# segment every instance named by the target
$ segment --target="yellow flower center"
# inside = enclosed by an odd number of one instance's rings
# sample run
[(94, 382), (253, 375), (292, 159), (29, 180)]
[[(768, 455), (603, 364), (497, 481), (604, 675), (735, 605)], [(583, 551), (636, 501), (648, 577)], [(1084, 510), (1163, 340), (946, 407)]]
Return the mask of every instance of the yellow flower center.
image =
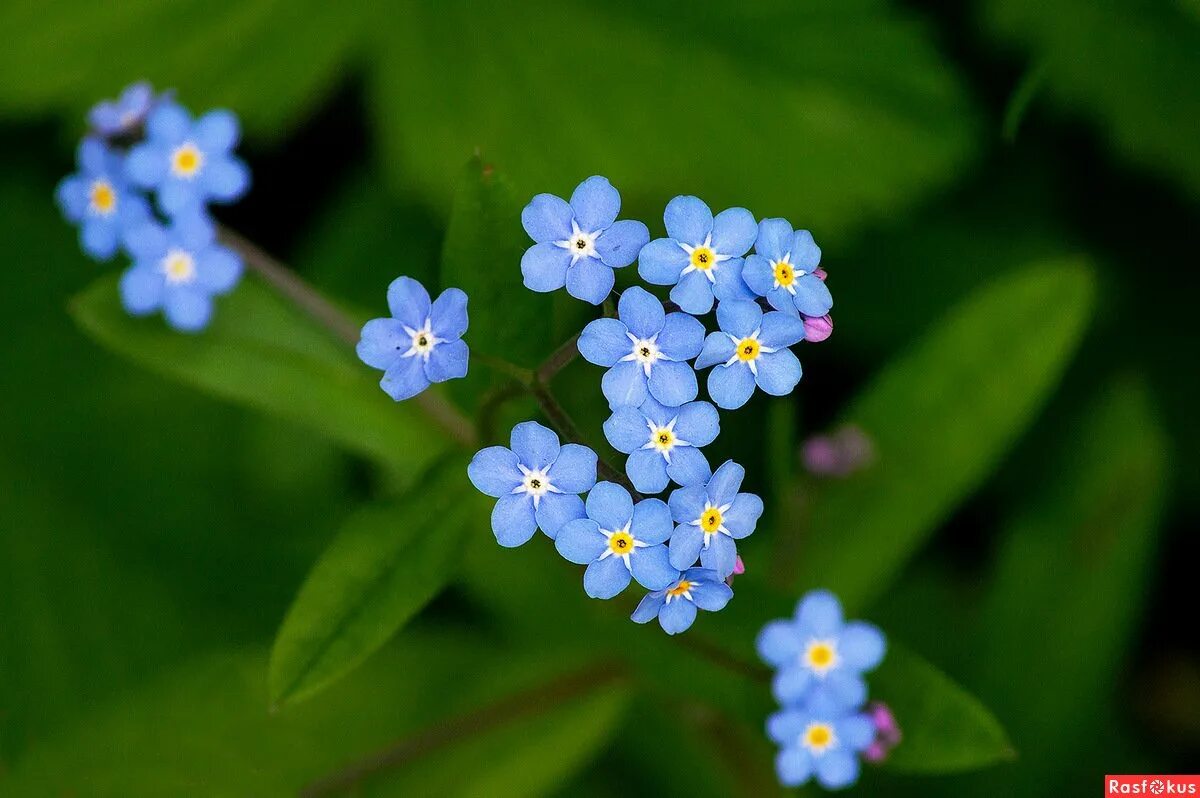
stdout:
[(666, 592), (666, 594), (672, 597), (678, 597), (688, 592), (693, 587), (692, 583), (685, 579), (681, 579), (674, 587), (669, 588)]
[(90, 205), (93, 211), (102, 215), (109, 215), (115, 210), (117, 199), (115, 189), (107, 180), (99, 179), (92, 184), (90, 192)]
[(203, 165), (204, 155), (192, 142), (186, 142), (174, 150), (171, 156), (171, 170), (176, 177), (188, 178), (194, 177)]
[(169, 283), (182, 283), (191, 281), (195, 273), (195, 267), (193, 259), (188, 253), (181, 250), (171, 250), (162, 262), (162, 269)]
[(716, 262), (716, 256), (711, 248), (704, 246), (699, 246), (692, 251), (690, 257), (690, 262), (692, 266), (698, 270), (706, 271), (712, 268)]
[(712, 534), (717, 532), (722, 525), (723, 519), (720, 509), (713, 507), (704, 511), (700, 518), (700, 525), (702, 530), (707, 534)]
[(815, 753), (822, 753), (835, 742), (833, 729), (829, 724), (814, 722), (807, 727), (803, 736), (803, 744)]
[(665, 450), (669, 449), (673, 446), (675, 439), (673, 432), (664, 426), (655, 430), (651, 436), (651, 441), (655, 447), (661, 450)]
[(810, 642), (805, 652), (804, 658), (806, 665), (819, 674), (823, 674), (837, 664), (838, 657), (835, 645), (831, 641), (815, 640)]
[(774, 264), (774, 276), (775, 282), (784, 287), (790, 286), (795, 280), (795, 273), (791, 264), (784, 261), (781, 261)]
[(738, 343), (737, 348), (737, 357), (743, 361), (751, 361), (756, 359), (760, 355), (761, 344), (756, 338), (745, 338)]
[(610, 548), (613, 553), (617, 555), (623, 555), (631, 553), (634, 548), (634, 538), (627, 531), (618, 531), (611, 536), (608, 542)]

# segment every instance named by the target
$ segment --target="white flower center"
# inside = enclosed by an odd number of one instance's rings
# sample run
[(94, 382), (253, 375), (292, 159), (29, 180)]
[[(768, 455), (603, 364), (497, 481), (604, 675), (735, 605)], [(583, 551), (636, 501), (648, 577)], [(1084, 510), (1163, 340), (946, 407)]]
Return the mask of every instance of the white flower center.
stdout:
[(656, 450), (663, 456), (667, 463), (670, 463), (672, 450), (676, 447), (692, 445), (690, 443), (680, 438), (673, 431), (679, 417), (674, 417), (665, 425), (659, 425), (647, 417), (646, 421), (649, 432), (648, 441), (640, 448)]
[(571, 263), (573, 264), (583, 257), (597, 257), (595, 242), (600, 235), (600, 231), (592, 232), (584, 231), (579, 227), (577, 222), (572, 219), (572, 234), (566, 239), (555, 242), (556, 245), (565, 249), (571, 254)]
[(840, 660), (837, 649), (836, 641), (831, 639), (810, 639), (801, 657), (802, 664), (811, 670), (818, 676), (822, 677), (839, 664)]
[(807, 749), (815, 756), (821, 756), (830, 749), (836, 747), (838, 742), (833, 728), (830, 724), (821, 722), (811, 722), (801, 735), (800, 744)]
[(554, 486), (548, 474), (550, 467), (539, 469), (529, 469), (523, 465), (517, 464), (523, 476), (522, 483), (512, 490), (514, 494), (523, 493), (531, 495), (536, 510), (540, 504), (541, 498), (547, 493), (561, 493), (561, 490)]
[(706, 550), (709, 546), (712, 538), (719, 534), (732, 535), (724, 523), (725, 515), (731, 507), (731, 503), (719, 506), (712, 504), (711, 501), (706, 500), (704, 509), (699, 516), (688, 524), (700, 527), (704, 535), (703, 545)]
[(699, 270), (711, 283), (715, 283), (715, 272), (719, 264), (724, 261), (730, 259), (731, 256), (718, 253), (712, 247), (712, 236), (710, 232), (703, 243), (696, 246), (692, 246), (681, 242), (677, 242), (689, 257), (688, 265), (681, 271), (681, 276)]
[(686, 579), (681, 579), (676, 584), (665, 591), (665, 603), (668, 604), (681, 597), (689, 601), (693, 600), (692, 592), (692, 588), (700, 584)]
[(773, 347), (769, 347), (761, 343), (759, 336), (762, 330), (756, 329), (753, 333), (743, 338), (726, 333), (727, 337), (733, 342), (735, 348), (733, 353), (724, 365), (728, 366), (740, 361), (747, 365), (752, 373), (757, 375), (757, 360), (760, 355), (772, 353), (778, 350)]
[(193, 257), (186, 251), (179, 249), (171, 249), (159, 264), (168, 284), (183, 284), (190, 283), (195, 277), (195, 265)]
[(418, 330), (404, 325), (404, 332), (410, 336), (411, 344), (409, 349), (402, 356), (409, 357), (419, 356), (427, 363), (435, 346), (444, 341), (435, 336), (431, 330), (431, 319), (427, 318), (423, 326)]
[(796, 290), (794, 285), (795, 281), (807, 274), (806, 270), (796, 268), (790, 261), (791, 253), (787, 252), (781, 259), (771, 262), (774, 284), (773, 288), (783, 288), (795, 296)]
[(645, 375), (649, 378), (653, 364), (659, 360), (672, 360), (663, 354), (657, 345), (657, 334), (647, 339), (640, 339), (632, 333), (626, 332), (627, 337), (631, 340), (631, 349), (629, 353), (622, 357), (620, 361), (633, 361), (641, 364)]
[(600, 529), (600, 532), (607, 538), (607, 546), (600, 556), (600, 561), (609, 557), (619, 557), (627, 568), (631, 570), (630, 555), (640, 548), (647, 547), (646, 543), (636, 539), (630, 531), (632, 520), (625, 524), (622, 528), (615, 530)]

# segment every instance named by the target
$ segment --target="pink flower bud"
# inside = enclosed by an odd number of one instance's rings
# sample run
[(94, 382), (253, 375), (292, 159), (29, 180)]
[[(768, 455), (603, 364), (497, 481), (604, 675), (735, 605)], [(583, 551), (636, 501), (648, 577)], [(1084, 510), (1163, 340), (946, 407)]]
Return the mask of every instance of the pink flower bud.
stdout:
[(830, 337), (833, 329), (833, 324), (831, 316), (827, 315), (820, 317), (816, 317), (802, 316), (805, 332), (805, 340), (814, 343), (823, 341)]

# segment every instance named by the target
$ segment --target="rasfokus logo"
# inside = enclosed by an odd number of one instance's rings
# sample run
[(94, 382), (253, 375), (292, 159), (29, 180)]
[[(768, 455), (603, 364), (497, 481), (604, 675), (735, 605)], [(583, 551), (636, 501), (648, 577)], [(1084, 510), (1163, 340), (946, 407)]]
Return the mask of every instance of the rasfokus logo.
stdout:
[(1161, 796), (1184, 795), (1200, 796), (1200, 775), (1106, 775), (1105, 780), (1105, 798), (1115, 798), (1119, 796)]

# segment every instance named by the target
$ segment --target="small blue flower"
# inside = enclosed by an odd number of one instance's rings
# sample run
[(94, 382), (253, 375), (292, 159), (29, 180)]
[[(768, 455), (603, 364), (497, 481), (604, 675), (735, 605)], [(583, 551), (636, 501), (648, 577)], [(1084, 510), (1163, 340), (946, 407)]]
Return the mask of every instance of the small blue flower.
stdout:
[(380, 384), (384, 391), (396, 401), (407, 399), (423, 391), (431, 384), (464, 377), (468, 370), (469, 349), (461, 339), (468, 326), (467, 295), (458, 288), (447, 288), (432, 304), (427, 290), (416, 280), (402, 275), (389, 285), (387, 299), (392, 318), (373, 319), (364, 325), (356, 350), (360, 359), (367, 365), (385, 372)]
[(630, 220), (615, 221), (620, 209), (620, 195), (605, 177), (593, 176), (580, 183), (572, 195), (569, 203), (552, 194), (539, 194), (522, 210), (522, 225), (536, 243), (525, 252), (521, 264), (525, 287), (538, 292), (551, 292), (565, 286), (570, 295), (594, 305), (600, 305), (611, 291), (615, 282), (614, 269), (630, 265), (649, 239), (648, 229), (642, 222)]
[(249, 187), (249, 172), (245, 164), (231, 153), (240, 136), (238, 118), (230, 111), (214, 110), (194, 121), (184, 108), (173, 102), (162, 102), (155, 107), (146, 120), (146, 140), (131, 149), (126, 162), (126, 172), (131, 182), (143, 188), (156, 190), (160, 208), (169, 215), (198, 211), (209, 201), (231, 202), (240, 198)]
[(862, 674), (873, 669), (881, 662), (886, 650), (886, 641), (879, 629), (865, 622), (844, 623), (840, 604), (836, 596), (823, 589), (806, 594), (799, 603), (793, 619), (772, 621), (761, 630), (757, 638), (756, 647), (762, 660), (778, 669), (773, 682), (774, 695), (783, 705), (798, 705), (817, 695), (848, 708), (859, 708), (867, 698), (867, 688)]
[(82, 141), (77, 153), (78, 172), (63, 179), (56, 188), (56, 199), (64, 216), (71, 222), (80, 225), (80, 247), (89, 255), (99, 260), (107, 260), (116, 253), (124, 232), (150, 219), (149, 207), (144, 197), (129, 188), (124, 177), (122, 156), (110, 150), (98, 139), (89, 137)]
[(91, 108), (87, 118), (93, 132), (105, 138), (113, 138), (131, 133), (145, 121), (155, 99), (152, 86), (148, 82), (140, 81), (126, 87), (118, 99), (101, 101)]
[(870, 747), (875, 738), (875, 728), (869, 716), (855, 709), (845, 707), (818, 697), (802, 707), (784, 709), (768, 717), (766, 727), (767, 735), (782, 748), (776, 758), (776, 770), (780, 783), (786, 787), (796, 787), (807, 783), (814, 775), (821, 786), (831, 790), (848, 787), (858, 781), (860, 770), (859, 755)]
[(468, 477), (479, 491), (498, 499), (491, 516), (492, 529), (500, 546), (519, 547), (531, 538), (539, 526), (550, 538), (555, 538), (565, 522), (584, 517), (584, 504), (578, 495), (592, 488), (596, 480), (597, 455), (587, 447), (575, 444), (560, 445), (557, 434), (538, 423), (530, 421), (518, 424), (513, 428), (510, 439), (511, 449), (499, 446), (485, 448), (475, 455), (468, 467)]
[(584, 576), (584, 590), (591, 598), (610, 599), (623, 591), (633, 579), (649, 590), (661, 590), (678, 581), (679, 572), (670, 565), (665, 543), (671, 533), (670, 511), (665, 503), (656, 499), (646, 499), (634, 504), (628, 491), (612, 482), (598, 482), (588, 495), (586, 502), (586, 517), (567, 522), (559, 531), (555, 541), (556, 548), (565, 559), (587, 567)]
[(805, 329), (802, 320), (797, 316), (777, 311), (764, 313), (754, 301), (735, 300), (718, 304), (716, 316), (721, 331), (710, 333), (695, 364), (697, 369), (716, 366), (709, 375), (707, 384), (709, 393), (715, 403), (723, 409), (737, 409), (748, 401), (756, 385), (770, 395), (781, 396), (790, 393), (803, 375), (798, 358), (787, 348), (804, 339)]
[(670, 559), (673, 566), (681, 570), (689, 568), (699, 559), (704, 568), (713, 570), (721, 580), (733, 574), (737, 559), (736, 540), (749, 536), (754, 530), (764, 508), (762, 500), (755, 494), (738, 493), (746, 470), (730, 459), (720, 466), (705, 485), (693, 485), (675, 490), (668, 500), (676, 526), (669, 545)]
[(730, 208), (714, 216), (706, 204), (695, 196), (677, 196), (669, 202), (663, 215), (668, 237), (655, 240), (643, 248), (639, 256), (639, 274), (650, 283), (673, 286), (670, 296), (685, 312), (703, 314), (711, 310), (714, 300), (752, 299), (753, 295), (742, 281), (743, 257), (753, 244), (758, 233), (754, 216), (745, 208)]
[(776, 310), (813, 317), (821, 317), (827, 315), (833, 304), (832, 297), (823, 280), (815, 274), (820, 261), (821, 251), (808, 230), (793, 231), (791, 225), (784, 219), (764, 219), (759, 225), (754, 254), (746, 259), (742, 275), (746, 284), (755, 294), (765, 297)]
[(236, 253), (216, 243), (215, 229), (207, 218), (197, 215), (178, 217), (168, 228), (151, 220), (131, 229), (125, 234), (125, 246), (135, 262), (122, 276), (119, 287), (123, 304), (130, 315), (141, 316), (162, 310), (167, 321), (173, 328), (186, 332), (195, 332), (208, 326), (213, 310), (213, 297), (230, 292), (240, 279), (242, 272), (242, 261)]
[(694, 622), (698, 608), (708, 611), (718, 611), (724, 608), (733, 595), (733, 591), (714, 571), (700, 568), (692, 568), (685, 571), (679, 579), (666, 588), (647, 594), (641, 601), (630, 618), (637, 623), (646, 623), (657, 617), (663, 630), (672, 635), (686, 631)]
[(602, 390), (612, 410), (622, 406), (638, 406), (650, 395), (666, 406), (677, 406), (697, 398), (698, 388), (695, 372), (687, 362), (699, 354), (704, 343), (704, 327), (698, 320), (684, 313), (666, 313), (660, 301), (641, 287), (631, 287), (622, 293), (618, 307), (619, 319), (603, 318), (592, 321), (584, 329), (578, 341), (579, 352), (591, 363), (609, 368), (602, 379)]
[(711, 468), (700, 448), (711, 443), (719, 433), (719, 415), (711, 404), (701, 401), (693, 402), (677, 407), (667, 407), (648, 397), (640, 407), (618, 407), (603, 425), (606, 438), (617, 450), (629, 455), (626, 466), (627, 473), (637, 491), (650, 494), (662, 492), (671, 480), (682, 486), (705, 484), (711, 474)]

